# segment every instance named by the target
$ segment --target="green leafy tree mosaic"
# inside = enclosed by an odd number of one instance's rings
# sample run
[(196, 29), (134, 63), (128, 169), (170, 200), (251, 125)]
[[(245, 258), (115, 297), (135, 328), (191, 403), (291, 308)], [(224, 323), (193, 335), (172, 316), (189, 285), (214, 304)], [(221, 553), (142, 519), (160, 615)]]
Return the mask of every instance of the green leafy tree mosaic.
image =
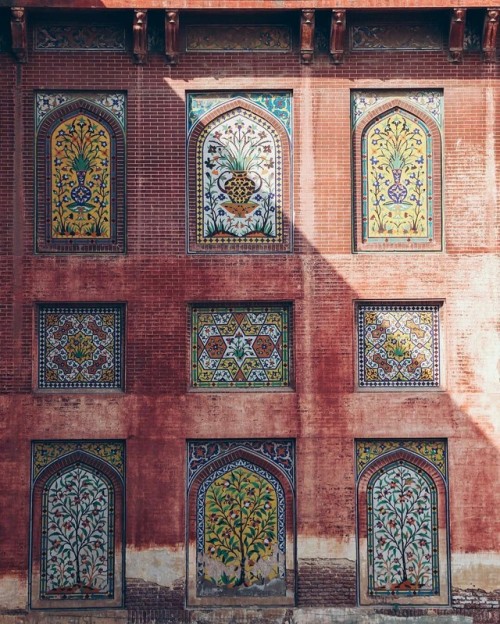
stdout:
[(271, 581), (279, 575), (277, 499), (275, 490), (266, 479), (243, 467), (239, 467), (229, 471), (211, 485), (206, 494), (205, 511), (205, 580), (219, 587), (230, 588), (246, 587)]

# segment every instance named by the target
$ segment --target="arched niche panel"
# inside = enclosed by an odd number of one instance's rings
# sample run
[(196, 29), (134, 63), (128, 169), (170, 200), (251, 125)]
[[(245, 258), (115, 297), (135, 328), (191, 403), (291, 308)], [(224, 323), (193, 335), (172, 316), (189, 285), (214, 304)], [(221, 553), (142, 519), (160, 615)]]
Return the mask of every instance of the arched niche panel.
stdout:
[[(71, 97), (61, 94), (62, 104), (54, 96), (45, 98), (54, 105), (43, 110), (42, 118), (37, 108), (37, 147), (36, 151), (37, 195), (37, 250), (41, 252), (124, 252), (125, 204), (125, 151), (124, 96), (111, 97), (84, 95)], [(36, 94), (38, 104), (43, 94)]]
[(395, 96), (377, 99), (355, 122), (353, 130), (354, 200), (354, 245), (356, 251), (437, 251), (442, 248), (441, 155), (441, 130), (437, 119), (417, 103), (417, 98)]
[[(448, 549), (447, 493), (445, 476), (425, 454), (413, 450), (420, 441), (411, 441), (414, 447), (403, 441), (377, 441), (357, 441), (357, 457), (361, 444), (386, 445), (379, 455), (363, 467), (358, 477), (358, 594), (360, 604), (449, 605), (449, 572)], [(445, 441), (436, 441), (436, 447), (445, 449)]]
[[(33, 448), (32, 527), (31, 608), (43, 609), (116, 607), (123, 605), (123, 574), (124, 570), (123, 525), (124, 500), (123, 465), (123, 446), (122, 442), (88, 443), (62, 442), (35, 442)], [(37, 461), (45, 454), (53, 453), (54, 461)], [(111, 464), (104, 459), (106, 450), (114, 456)]]
[(189, 190), (188, 194), (189, 250), (211, 252), (224, 251), (265, 252), (290, 251), (291, 207), (291, 126), (283, 123), (280, 114), (280, 101), (289, 108), (290, 94), (268, 94), (267, 108), (257, 100), (242, 96), (228, 96), (221, 104), (220, 97), (213, 99), (214, 106), (197, 118), (188, 135), (188, 168)]
[[(188, 604), (194, 606), (294, 605), (295, 569), (294, 509), (294, 491), (290, 473), (281, 470), (278, 463), (259, 452), (259, 441), (213, 441), (211, 442), (189, 442), (190, 456), (207, 448), (207, 444), (218, 444), (220, 451), (200, 470), (191, 473), (192, 478), (188, 486)], [(266, 441), (268, 448), (277, 443), (293, 463), (293, 442)]]

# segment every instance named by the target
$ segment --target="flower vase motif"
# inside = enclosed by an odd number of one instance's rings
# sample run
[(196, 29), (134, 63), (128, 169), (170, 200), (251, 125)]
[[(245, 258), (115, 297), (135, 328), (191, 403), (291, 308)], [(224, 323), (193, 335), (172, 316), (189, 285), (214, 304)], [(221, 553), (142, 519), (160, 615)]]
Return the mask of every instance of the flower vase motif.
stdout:
[(203, 160), (203, 235), (205, 239), (230, 241), (239, 239), (272, 240), (277, 236), (277, 212), (281, 211), (281, 182), (280, 178), (281, 156), (278, 136), (273, 128), (266, 120), (243, 108), (237, 108), (218, 117), (206, 129), (200, 140)]
[(388, 191), (388, 195), (391, 200), (397, 204), (401, 204), (405, 199), (407, 195), (407, 190), (405, 186), (401, 182), (401, 169), (392, 169), (392, 175), (394, 180), (394, 184), (389, 187)]
[(81, 171), (76, 171), (76, 174), (79, 185), (72, 189), (72, 190), (70, 195), (74, 202), (67, 204), (67, 208), (79, 214), (78, 220), (84, 220), (83, 214), (93, 208), (92, 204), (88, 203), (92, 195), (90, 188), (85, 185), (87, 170), (83, 170)]

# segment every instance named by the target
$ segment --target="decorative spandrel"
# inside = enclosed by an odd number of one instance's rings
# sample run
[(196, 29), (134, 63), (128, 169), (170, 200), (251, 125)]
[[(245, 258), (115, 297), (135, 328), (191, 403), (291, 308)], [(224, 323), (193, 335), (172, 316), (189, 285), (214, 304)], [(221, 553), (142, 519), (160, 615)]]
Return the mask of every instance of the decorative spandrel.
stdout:
[(192, 311), (192, 368), (191, 385), (195, 388), (229, 389), (234, 388), (281, 388), (290, 386), (290, 309), (288, 305), (274, 305), (238, 306), (193, 306)]
[(78, 464), (47, 482), (43, 495), (42, 514), (42, 557), (40, 598), (50, 600), (70, 600), (108, 598), (113, 597), (114, 574), (112, 536), (114, 523), (113, 487), (99, 472), (83, 465)]
[(439, 251), (442, 245), (441, 186), (441, 155), (442, 93), (438, 91), (352, 91), (353, 154), (354, 164), (354, 242), (356, 251)]
[(446, 458), (446, 441), (439, 439), (368, 439), (368, 440), (356, 440), (356, 472), (358, 477), (365, 467), (375, 459), (389, 452), (400, 448), (409, 450), (413, 453), (421, 456), (434, 465), (444, 477), (447, 473)]
[(439, 566), (437, 544), (438, 533), (436, 488), (431, 478), (422, 470), (406, 462), (401, 461), (382, 469), (373, 477), (368, 486), (368, 590), (370, 595), (391, 595), (400, 594), (414, 596), (439, 594)]
[(424, 124), (417, 118), (399, 109), (395, 109), (386, 115), (376, 119), (366, 130), (363, 137), (363, 240), (431, 239), (433, 235), (432, 186), (432, 176), (428, 166), (432, 156), (432, 141), (431, 136)]
[(124, 251), (125, 143), (124, 128), (125, 120), (125, 98), (123, 94), (90, 93), (36, 93), (37, 149), (37, 246), (39, 251), (82, 252), (115, 252)]
[(263, 470), (247, 462), (241, 460), (216, 472), (217, 479), (210, 478), (205, 486), (200, 489), (199, 509), (204, 515), (203, 541), (198, 544), (198, 565), (200, 571), (198, 581), (198, 595), (236, 595), (241, 592), (246, 596), (270, 594), (285, 594), (284, 511), (284, 503), (282, 491), (278, 482)]
[(119, 305), (99, 305), (44, 305), (39, 307), (39, 360), (38, 385), (40, 389), (122, 389), (123, 343), (123, 307)]
[(410, 388), (414, 387), (425, 388), (440, 387), (439, 318), (440, 305), (359, 304), (357, 312), (358, 332), (358, 383), (360, 388)]
[(290, 241), (290, 220), (291, 102), (289, 93), (269, 94), (243, 94), (222, 96), (216, 93), (212, 98), (188, 96), (188, 125), (190, 129), (188, 140), (188, 163), (190, 180), (189, 213), (190, 251), (288, 251)]

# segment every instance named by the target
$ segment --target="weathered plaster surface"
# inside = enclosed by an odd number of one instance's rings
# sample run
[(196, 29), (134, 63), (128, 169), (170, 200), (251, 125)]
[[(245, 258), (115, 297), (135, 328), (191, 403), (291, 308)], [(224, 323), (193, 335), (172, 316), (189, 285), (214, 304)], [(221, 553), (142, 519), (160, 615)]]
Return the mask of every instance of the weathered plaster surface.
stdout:
[(186, 562), (184, 550), (167, 548), (137, 549), (128, 546), (126, 556), (126, 573), (128, 578), (139, 578), (166, 587), (172, 587), (177, 583), (179, 579), (185, 577), (185, 570)]
[(27, 604), (28, 589), (26, 580), (22, 579), (17, 576), (11, 576), (5, 575), (0, 578), (0, 610), (5, 609), (13, 610), (26, 608)]
[(452, 554), (452, 581), (453, 587), (464, 589), (471, 588), (478, 588), (488, 592), (494, 591), (500, 589), (500, 556), (494, 553), (482, 552), (477, 553), (458, 553)]
[(297, 542), (298, 558), (318, 558), (347, 559), (353, 561), (356, 559), (356, 542), (355, 537), (351, 537), (339, 540), (334, 538), (322, 538), (311, 536), (299, 536)]

